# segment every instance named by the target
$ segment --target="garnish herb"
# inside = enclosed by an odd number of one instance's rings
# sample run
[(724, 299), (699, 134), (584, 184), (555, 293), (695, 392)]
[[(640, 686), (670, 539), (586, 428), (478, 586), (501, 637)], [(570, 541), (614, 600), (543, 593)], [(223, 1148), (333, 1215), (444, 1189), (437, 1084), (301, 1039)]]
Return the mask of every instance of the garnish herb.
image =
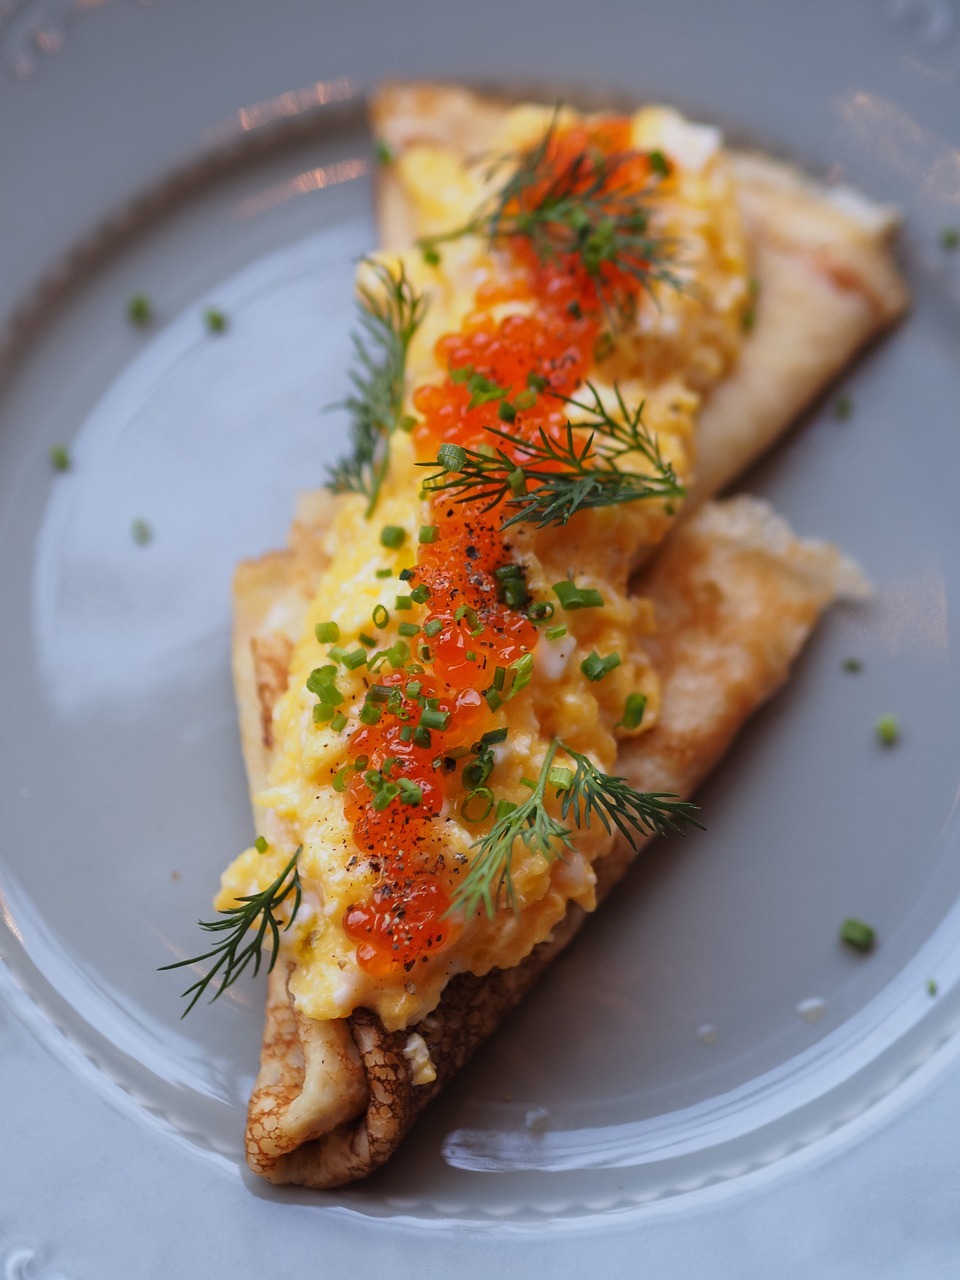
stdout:
[(635, 692), (627, 695), (621, 720), (615, 723), (614, 728), (623, 727), (629, 731), (637, 729), (641, 724), (644, 716), (647, 700), (645, 694)]
[[(477, 855), (455, 892), (449, 910), (473, 915), (482, 904), (487, 917), (494, 917), (502, 892), (514, 911), (518, 910), (511, 872), (514, 844), (519, 838), (529, 848), (551, 861), (564, 857), (564, 849), (572, 849), (573, 829), (566, 824), (569, 818), (577, 828), (589, 827), (595, 816), (609, 833), (615, 826), (635, 848), (640, 836), (684, 831), (687, 825), (701, 826), (692, 816), (696, 806), (672, 794), (636, 792), (625, 779), (603, 773), (585, 756), (553, 738), (546, 753), (536, 783), (528, 783), (532, 795), (517, 806), (501, 800), (496, 819), (489, 833), (476, 843)], [(549, 812), (546, 799), (547, 789), (552, 787), (560, 801), (559, 817)], [(554, 766), (554, 758), (560, 749), (574, 760), (575, 770)]]
[(208, 331), (214, 334), (221, 334), (225, 332), (227, 328), (227, 318), (224, 312), (214, 307), (209, 307), (203, 311), (203, 318)]
[(836, 400), (834, 406), (834, 416), (841, 421), (845, 421), (851, 417), (853, 410), (853, 400), (849, 393), (843, 392)]
[(385, 547), (391, 549), (399, 549), (404, 543), (406, 536), (405, 530), (402, 527), (394, 525), (387, 525), (382, 528), (380, 535), (380, 543)]
[(127, 319), (136, 326), (145, 327), (150, 323), (153, 317), (152, 305), (147, 297), (141, 293), (130, 297), (127, 306)]
[(839, 932), (841, 940), (860, 951), (868, 951), (872, 949), (876, 940), (876, 931), (872, 926), (856, 918), (846, 918), (842, 924)]
[(49, 458), (51, 467), (56, 471), (65, 471), (69, 469), (71, 465), (71, 461), (68, 449), (63, 445), (57, 444), (51, 446), (49, 452)]
[[(439, 468), (423, 482), (425, 492), (454, 491), (457, 502), (482, 501), (487, 511), (503, 502), (508, 512), (500, 524), (503, 529), (522, 521), (542, 528), (552, 524), (565, 525), (578, 510), (610, 506), (649, 498), (676, 499), (685, 493), (670, 462), (662, 458), (657, 441), (642, 423), (643, 402), (632, 413), (627, 407), (618, 386), (614, 388), (622, 422), (606, 409), (594, 385), (587, 383), (592, 399), (586, 402), (564, 397), (566, 403), (586, 416), (581, 420), (569, 421), (557, 440), (541, 429), (534, 440), (522, 440), (493, 426), (485, 428), (491, 435), (510, 444), (511, 452), (498, 445), (485, 452), (458, 445), (441, 445), (435, 461), (418, 465)], [(649, 465), (647, 473), (621, 469), (621, 462), (630, 455), (639, 455)]]
[(898, 720), (894, 715), (886, 714), (878, 718), (875, 727), (876, 736), (880, 744), (885, 747), (890, 747), (897, 743), (900, 733)]
[(615, 651), (603, 658), (594, 650), (581, 663), (580, 668), (585, 677), (593, 683), (603, 679), (609, 672), (621, 665), (621, 656)]
[(650, 292), (657, 282), (679, 288), (683, 282), (670, 266), (677, 252), (673, 240), (656, 235), (650, 228), (650, 204), (669, 164), (658, 152), (646, 157), (651, 174), (648, 187), (637, 193), (626, 174), (639, 153), (628, 151), (604, 155), (595, 148), (585, 149), (558, 166), (554, 158), (557, 124), (556, 115), (539, 143), (530, 150), (500, 159), (490, 168), (490, 177), (507, 164), (512, 167), (492, 200), (459, 228), (417, 241), (425, 258), (437, 254), (440, 244), (475, 234), (496, 245), (517, 236), (527, 241), (542, 264), (571, 255), (576, 257), (597, 288), (598, 296), (605, 307), (625, 301), (610, 284), (610, 272), (614, 269), (633, 279)]
[(365, 286), (360, 287), (360, 331), (353, 336), (356, 366), (350, 376), (355, 392), (343, 403), (351, 416), (350, 433), (352, 453), (331, 469), (328, 483), (333, 492), (359, 492), (368, 499), (365, 515), (369, 518), (374, 511), (389, 461), (389, 437), (401, 425), (406, 363), (410, 342), (423, 320), (427, 304), (407, 278), (403, 268), (395, 276), (384, 264), (372, 262), (371, 267), (382, 287), (382, 292)]
[(849, 673), (860, 673), (863, 668), (862, 660), (852, 655), (843, 661), (843, 669)]
[(960, 247), (960, 228), (952, 227), (945, 227), (941, 233), (940, 240), (941, 247), (947, 251), (952, 251)]
[(334, 621), (329, 621), (316, 624), (315, 631), (316, 640), (321, 643), (334, 643), (340, 639), (340, 630), (338, 624)]
[[(263, 956), (262, 951), (265, 939), (269, 932), (272, 950), (267, 970), (271, 971), (277, 959), (280, 931), (290, 927), (301, 903), (301, 887), (296, 864), (302, 849), (300, 845), (272, 885), (259, 893), (240, 897), (237, 905), (221, 910), (219, 920), (198, 922), (202, 929), (223, 936), (210, 950), (200, 955), (161, 966), (162, 971), (201, 963), (216, 956), (216, 961), (206, 974), (182, 993), (183, 997), (192, 996), (181, 1017), (187, 1015), (219, 973), (219, 985), (211, 997), (211, 1002), (236, 980), (252, 960), (254, 976), (258, 973)], [(293, 900), (292, 908), (284, 921), (277, 913), (292, 894)], [(248, 931), (255, 929), (253, 937), (245, 942)]]
[(131, 526), (131, 537), (136, 544), (142, 546), (147, 544), (152, 540), (153, 532), (151, 527), (148, 522), (141, 518), (137, 518), (132, 521)]

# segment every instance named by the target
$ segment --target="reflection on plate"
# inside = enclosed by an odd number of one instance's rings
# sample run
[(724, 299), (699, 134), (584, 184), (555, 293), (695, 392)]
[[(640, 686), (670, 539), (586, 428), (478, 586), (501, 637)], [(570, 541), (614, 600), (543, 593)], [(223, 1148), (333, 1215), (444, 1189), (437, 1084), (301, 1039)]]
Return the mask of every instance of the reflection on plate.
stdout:
[[(369, 146), (357, 104), (323, 105), (315, 93), (262, 103), (231, 136), (115, 222), (30, 317), (0, 403), (3, 419), (0, 521), (8, 553), (0, 596), (9, 645), (0, 691), (10, 732), (3, 763), (10, 790), (0, 888), (2, 958), (51, 1021), (143, 1106), (200, 1148), (240, 1162), (243, 1111), (259, 1044), (262, 986), (246, 982), (181, 1023), (177, 979), (154, 968), (192, 950), (220, 868), (250, 836), (228, 673), (229, 577), (235, 560), (281, 544), (296, 489), (320, 483), (344, 425), (333, 404), (346, 392), (353, 262), (371, 246)], [(960, 376), (945, 328), (957, 305), (926, 225), (907, 236), (917, 312), (848, 379), (856, 412), (841, 424), (827, 403), (750, 479), (804, 532), (825, 532), (861, 560), (877, 587), (869, 605), (834, 614), (803, 660), (792, 687), (759, 717), (700, 797), (709, 833), (655, 850), (417, 1129), (391, 1167), (341, 1199), (356, 1213), (535, 1219), (546, 1213), (578, 1216), (679, 1194), (768, 1164), (842, 1125), (891, 1091), (953, 1032), (960, 1017), (957, 828), (960, 676), (950, 627), (960, 572), (953, 545), (960, 442), (940, 408), (960, 398)], [(836, 927), (850, 913), (876, 924), (881, 946), (868, 958), (843, 950)], [(886, 710), (899, 715), (904, 737), (893, 751), (877, 748), (872, 724)], [(149, 293), (157, 319), (141, 332), (123, 318), (128, 297)], [(876, 102), (847, 107), (864, 139), (883, 125)], [(70, 441), (71, 469), (51, 476), (46, 454), (55, 442)], [(201, 316), (208, 305), (227, 314), (226, 333), (210, 334)], [(884, 175), (867, 146), (858, 182)], [(923, 421), (905, 464), (904, 422)], [(131, 536), (136, 520), (150, 527), (146, 543)], [(858, 675), (843, 670), (852, 654), (864, 663)]]

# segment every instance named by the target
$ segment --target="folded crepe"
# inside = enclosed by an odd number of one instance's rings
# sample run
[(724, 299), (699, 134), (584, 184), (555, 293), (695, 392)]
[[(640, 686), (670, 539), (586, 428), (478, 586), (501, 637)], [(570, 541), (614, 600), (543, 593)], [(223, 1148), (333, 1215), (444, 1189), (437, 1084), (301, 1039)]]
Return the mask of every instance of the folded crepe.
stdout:
[[(734, 184), (756, 288), (740, 351), (697, 390), (696, 468), (687, 474), (683, 522), (672, 516), (632, 542), (623, 533), (603, 546), (615, 581), (648, 560), (631, 585), (631, 599), (647, 601), (642, 649), (659, 682), (653, 723), (619, 741), (614, 770), (638, 791), (688, 796), (725, 752), (747, 718), (781, 684), (822, 611), (836, 598), (861, 595), (865, 587), (857, 569), (830, 546), (800, 540), (758, 499), (707, 500), (765, 450), (864, 344), (902, 313), (907, 296), (888, 252), (894, 218), (861, 198), (829, 190), (761, 156), (733, 157)], [(270, 977), (261, 1062), (249, 1109), (245, 1149), (251, 1168), (272, 1181), (326, 1189), (363, 1177), (388, 1159), (415, 1118), (573, 937), (585, 917), (589, 897), (570, 903), (545, 935), (516, 964), (451, 973), (430, 1010), (389, 1029), (375, 1010), (356, 1006), (346, 1017), (312, 1018), (297, 997), (297, 955), (284, 936)], [(296, 649), (320, 584), (326, 583), (337, 551), (331, 537), (340, 499), (321, 491), (301, 498), (288, 549), (240, 565), (235, 580), (234, 672), (245, 760), (254, 797), (268, 790), (279, 750), (277, 708), (289, 688)], [(373, 102), (373, 130), (393, 156), (379, 186), (382, 239), (394, 249), (449, 229), (451, 209), (424, 204), (423, 165), (466, 165), (502, 142), (506, 105), (448, 87), (395, 85), (384, 89)], [(620, 880), (641, 842), (616, 838), (594, 863), (596, 901)], [(598, 526), (578, 515), (563, 529), (563, 545), (573, 564), (581, 554), (597, 555)], [(653, 559), (650, 552), (672, 521), (677, 525)], [(705, 130), (685, 144), (715, 145)], [(276, 834), (257, 807), (258, 829)], [(533, 543), (517, 538), (523, 556)]]

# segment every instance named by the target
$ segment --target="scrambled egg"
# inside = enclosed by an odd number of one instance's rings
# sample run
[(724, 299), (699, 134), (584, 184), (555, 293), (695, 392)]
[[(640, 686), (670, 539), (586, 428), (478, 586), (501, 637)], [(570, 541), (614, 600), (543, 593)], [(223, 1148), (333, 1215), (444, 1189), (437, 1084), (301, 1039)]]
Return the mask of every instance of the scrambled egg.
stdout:
[[(398, 610), (396, 599), (406, 591), (400, 572), (416, 568), (419, 530), (434, 523), (413, 436), (397, 430), (391, 438), (389, 467), (372, 517), (362, 494), (341, 494), (326, 539), (330, 557), (291, 660), (288, 689), (274, 707), (274, 756), (268, 788), (257, 797), (270, 843), (263, 853), (251, 847), (227, 869), (217, 905), (221, 908), (272, 883), (298, 846), (303, 903), (283, 943), (296, 962), (290, 989), (301, 1012), (319, 1020), (343, 1017), (361, 1005), (377, 1012), (389, 1030), (412, 1025), (434, 1008), (453, 973), (516, 965), (555, 928), (573, 901), (590, 910), (594, 903), (594, 863), (612, 842), (599, 823), (575, 832), (575, 850), (550, 860), (518, 839), (512, 853), (515, 908), (502, 900), (493, 918), (456, 919), (449, 943), (411, 965), (376, 972), (358, 962), (357, 941), (344, 930), (345, 915), (377, 886), (377, 862), (359, 856), (341, 785), (348, 744), (374, 676), (366, 665), (338, 669), (337, 684), (349, 730), (314, 721), (315, 695), (306, 686), (312, 672), (328, 659), (315, 629), (334, 622), (341, 651), (354, 651), (367, 636), (386, 648), (399, 638), (398, 623), (420, 624), (429, 611), (429, 601)], [(534, 600), (556, 602), (551, 586), (567, 579), (600, 593), (604, 607), (555, 612), (565, 635), (541, 626), (533, 653), (532, 678), (487, 724), (509, 726), (509, 735), (493, 747), (496, 795), (518, 804), (528, 797), (552, 738), (586, 755), (603, 771), (615, 771), (618, 737), (647, 731), (657, 722), (659, 683), (642, 645), (656, 624), (649, 602), (629, 595), (627, 582), (637, 551), (660, 540), (674, 515), (671, 503), (658, 499), (579, 511), (566, 526), (513, 525), (506, 544)], [(667, 158), (671, 175), (655, 205), (655, 233), (676, 247), (674, 265), (682, 284), (642, 295), (631, 325), (587, 374), (605, 406), (615, 412), (617, 388), (628, 406), (644, 403), (643, 421), (681, 481), (692, 473), (697, 412), (702, 396), (736, 361), (750, 293), (745, 252), (729, 169), (715, 130), (689, 124), (671, 110), (648, 107), (629, 121), (632, 147)], [(456, 333), (475, 315), (486, 286), (491, 319), (532, 312), (533, 299), (488, 292), (505, 268), (503, 255), (477, 234), (446, 242), (437, 262), (412, 249), (399, 258), (412, 285), (429, 298), (429, 308), (407, 354), (407, 412), (417, 418), (413, 392), (447, 376), (435, 350), (442, 335)], [(440, 146), (414, 145), (396, 160), (396, 172), (424, 237), (464, 225), (489, 196), (498, 178)], [(439, 813), (422, 826), (417, 854), (449, 877), (468, 867), (496, 815), (465, 819), (454, 773)], [(524, 105), (508, 114), (500, 149), (508, 154), (536, 145), (552, 122), (552, 112)], [(595, 680), (585, 678), (581, 665), (590, 655), (617, 655), (620, 663)], [(625, 727), (623, 710), (630, 695), (645, 699), (641, 722)], [(399, 545), (383, 545), (384, 527), (404, 530)], [(577, 118), (562, 112), (552, 127), (560, 129)]]

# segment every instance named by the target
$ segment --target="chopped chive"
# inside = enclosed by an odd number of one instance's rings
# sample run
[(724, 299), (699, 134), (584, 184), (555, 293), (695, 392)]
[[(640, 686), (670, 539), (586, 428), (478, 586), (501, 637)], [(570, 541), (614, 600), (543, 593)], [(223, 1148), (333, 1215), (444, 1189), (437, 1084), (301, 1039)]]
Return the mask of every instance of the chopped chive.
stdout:
[(467, 822), (472, 824), (484, 821), (492, 811), (495, 803), (493, 792), (487, 786), (481, 786), (476, 788), (467, 795), (461, 803), (460, 808), (461, 817)]
[(359, 642), (369, 648), (376, 648), (378, 642), (376, 638), (362, 631), (358, 636)]
[(385, 579), (393, 576), (393, 570), (389, 568), (384, 568), (376, 570), (375, 575), (378, 579)]
[(147, 544), (152, 540), (153, 532), (151, 527), (148, 522), (141, 518), (137, 518), (132, 521), (131, 526), (131, 535), (134, 542), (138, 545), (142, 546)]
[(476, 651), (472, 650), (467, 650), (465, 653), (465, 660), (473, 662), (477, 662), (477, 656)]
[(397, 428), (401, 431), (407, 434), (411, 433), (417, 424), (416, 418), (411, 415), (407, 414), (401, 416), (397, 423)]
[(531, 682), (534, 666), (534, 658), (532, 653), (526, 653), (512, 663), (509, 669), (513, 674), (513, 679), (508, 692), (503, 694), (504, 700), (509, 700), (517, 694)]
[(898, 719), (893, 715), (887, 714), (878, 718), (875, 727), (876, 736), (881, 745), (889, 747), (897, 743), (900, 734)]
[(527, 616), (534, 622), (546, 621), (553, 617), (555, 611), (555, 607), (552, 602), (546, 601), (536, 601), (529, 605), (527, 612)]
[(429, 729), (445, 730), (448, 726), (451, 716), (451, 712), (437, 710), (427, 707), (422, 710), (418, 724), (418, 727), (423, 727)]
[(856, 657), (849, 657), (843, 661), (843, 669), (850, 673), (858, 673), (862, 671), (863, 667), (862, 660)]
[(436, 541), (439, 533), (437, 525), (421, 525), (418, 534), (418, 542), (422, 545), (431, 544)]
[(265, 853), (269, 846), (267, 840), (262, 835), (258, 835), (254, 843), (254, 846), (257, 852), (261, 854)]
[(331, 721), (335, 713), (335, 709), (331, 704), (320, 701), (313, 705), (312, 712), (312, 719), (315, 724), (323, 724)]
[(69, 469), (71, 465), (71, 461), (69, 453), (65, 445), (58, 444), (50, 446), (49, 455), (50, 465), (56, 471), (65, 471)]
[(412, 580), (415, 576), (415, 570), (411, 568), (407, 567), (400, 570), (398, 574), (399, 581), (406, 582)]
[(478, 744), (481, 748), (498, 744), (504, 742), (508, 736), (508, 728), (504, 726), (496, 729), (485, 732), (480, 739)]
[(581, 671), (589, 680), (595, 682), (601, 680), (611, 671), (621, 665), (621, 656), (615, 651), (603, 658), (601, 658), (594, 649), (580, 664)]
[(338, 624), (334, 621), (329, 621), (320, 623), (315, 626), (315, 635), (318, 642), (323, 643), (335, 643), (340, 637), (340, 630)]
[(410, 742), (413, 736), (414, 728), (411, 724), (405, 724), (401, 726), (400, 733), (400, 740), (403, 742)]
[(622, 727), (628, 730), (636, 730), (642, 722), (647, 701), (646, 695), (640, 693), (632, 693), (627, 695), (621, 719), (613, 727)]
[(416, 624), (404, 621), (398, 624), (398, 632), (401, 637), (412, 637), (417, 635), (421, 628)]
[(395, 599), (395, 608), (402, 611), (411, 610), (413, 607), (413, 602), (410, 596), (397, 596)]
[(363, 647), (359, 647), (347, 652), (342, 659), (344, 665), (350, 670), (355, 670), (367, 662), (367, 652)]
[(526, 410), (531, 408), (535, 405), (537, 398), (537, 394), (533, 387), (528, 387), (516, 395), (513, 402), (517, 410)]
[(422, 800), (422, 790), (420, 786), (414, 783), (409, 778), (401, 777), (396, 780), (400, 790), (400, 799), (402, 803), (410, 805), (419, 805)]
[(443, 623), (441, 618), (430, 618), (424, 625), (423, 630), (425, 635), (429, 637), (435, 637), (443, 628)]
[(425, 584), (420, 584), (410, 592), (410, 599), (418, 603), (425, 603), (431, 596), (430, 588)]
[(542, 392), (547, 389), (548, 383), (546, 378), (530, 370), (526, 376), (526, 386), (537, 392)]
[(554, 766), (549, 770), (547, 780), (549, 785), (556, 787), (558, 791), (562, 791), (569, 790), (573, 784), (574, 778), (574, 771), (564, 766)]
[(938, 985), (935, 979), (930, 978), (927, 982), (926, 987), (927, 994), (932, 997), (935, 997), (938, 993)]
[(428, 265), (433, 266), (438, 266), (442, 260), (440, 252), (435, 248), (431, 246), (425, 246), (422, 250), (423, 261)]
[(495, 688), (491, 687), (484, 691), (483, 695), (491, 711), (497, 711), (502, 705), (502, 699), (499, 693)]
[(403, 667), (410, 657), (410, 647), (402, 640), (397, 640), (387, 651), (387, 659), (394, 668), (398, 669)]
[(333, 661), (338, 663), (342, 662), (347, 650), (340, 646), (336, 645), (330, 648), (327, 652), (327, 657)]
[(346, 715), (338, 711), (334, 716), (331, 722), (331, 727), (334, 731), (339, 732), (343, 730), (348, 724), (348, 719)]
[(382, 166), (388, 165), (394, 161), (395, 157), (395, 152), (388, 142), (382, 139), (377, 139), (375, 143), (375, 157), (378, 164)]
[(834, 416), (840, 420), (846, 420), (850, 418), (853, 410), (853, 400), (849, 393), (843, 392), (836, 400), (834, 406)]
[(565, 624), (561, 624), (547, 629), (544, 634), (547, 640), (552, 641), (561, 638), (567, 634), (567, 628)]
[(457, 472), (462, 471), (466, 463), (467, 457), (466, 451), (462, 446), (446, 443), (439, 447), (437, 458), (438, 464), (445, 472)]
[(371, 726), (377, 724), (381, 717), (382, 713), (382, 709), (374, 703), (365, 702), (360, 710), (358, 718), (363, 724)]
[(389, 612), (381, 602), (373, 608), (372, 615), (372, 620), (378, 629), (383, 629), (389, 624), (390, 616)]
[(513, 404), (505, 399), (501, 399), (498, 405), (498, 418), (503, 421), (509, 424), (514, 422), (517, 415), (517, 411)]
[(140, 327), (148, 325), (152, 321), (153, 311), (149, 299), (143, 294), (136, 294), (129, 299), (127, 306), (127, 318), (133, 324)]
[(404, 691), (406, 695), (409, 699), (417, 699), (420, 695), (422, 687), (420, 681), (408, 681)]
[(430, 731), (426, 726), (419, 725), (413, 728), (412, 740), (414, 745), (426, 748), (430, 748), (432, 744), (432, 739)]
[(225, 332), (227, 328), (227, 318), (224, 312), (217, 308), (213, 307), (207, 307), (203, 313), (203, 319), (208, 331), (214, 334), (221, 334)]
[(369, 701), (377, 703), (383, 703), (387, 702), (392, 692), (390, 688), (384, 685), (374, 684), (368, 689), (365, 695), (365, 701)]
[(592, 607), (603, 607), (604, 603), (603, 599), (599, 592), (592, 588), (578, 588), (575, 583), (564, 580), (553, 585), (553, 590), (557, 595), (563, 609), (569, 611), (577, 609)]
[(942, 248), (947, 251), (953, 251), (960, 247), (960, 228), (951, 226), (943, 229), (940, 236), (940, 243)]
[(872, 926), (856, 918), (847, 918), (842, 923), (839, 933), (841, 939), (849, 945), (861, 951), (868, 951), (872, 949), (876, 940), (876, 931)]
[(381, 529), (379, 542), (386, 548), (391, 549), (397, 549), (401, 547), (405, 541), (406, 535), (405, 531), (402, 527), (394, 525), (386, 525)]
[(647, 158), (651, 171), (658, 173), (661, 177), (669, 177), (672, 172), (672, 165), (668, 159), (661, 150), (657, 149), (648, 153)]

